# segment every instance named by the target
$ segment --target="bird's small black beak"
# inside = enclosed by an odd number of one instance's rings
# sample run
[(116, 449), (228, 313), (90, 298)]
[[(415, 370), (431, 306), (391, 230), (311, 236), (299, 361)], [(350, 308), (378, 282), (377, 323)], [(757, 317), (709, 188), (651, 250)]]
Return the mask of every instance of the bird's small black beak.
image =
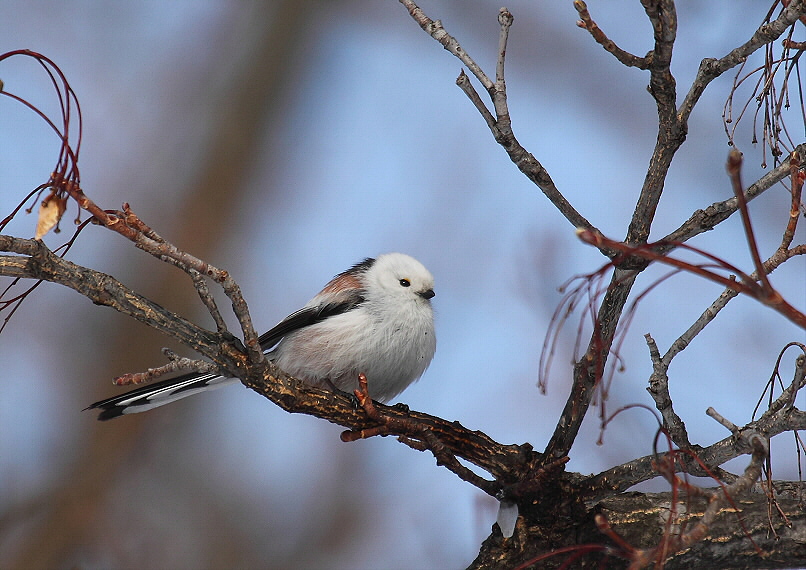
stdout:
[(419, 292), (417, 294), (426, 299), (430, 299), (434, 297), (435, 293), (433, 289), (427, 289), (427, 290)]

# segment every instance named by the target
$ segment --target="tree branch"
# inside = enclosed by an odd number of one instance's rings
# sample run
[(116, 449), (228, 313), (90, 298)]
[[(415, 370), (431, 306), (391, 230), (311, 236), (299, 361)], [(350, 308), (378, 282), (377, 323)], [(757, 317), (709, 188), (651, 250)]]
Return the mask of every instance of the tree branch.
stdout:
[[(214, 333), (201, 328), (127, 288), (111, 276), (77, 265), (54, 254), (40, 241), (0, 235), (0, 251), (12, 252), (18, 255), (0, 255), (0, 276), (48, 281), (72, 288), (96, 304), (110, 307), (168, 335), (210, 359), (230, 376), (240, 378), (246, 386), (261, 394), (288, 412), (312, 415), (355, 431), (368, 430), (377, 426), (376, 418), (368, 416), (365, 410), (355, 407), (353, 400), (346, 395), (310, 386), (287, 375), (263, 358), (253, 360), (238, 340), (227, 332)], [(494, 496), (506, 485), (512, 485), (527, 477), (540, 457), (529, 445), (502, 445), (480, 432), (468, 430), (459, 424), (421, 413), (373, 403), (384, 416), (393, 420), (385, 434), (403, 437), (407, 445), (423, 450), (431, 450), (440, 462), (450, 468), (454, 463), (446, 460), (449, 456), (462, 458), (486, 471), (494, 478), (491, 482), (477, 477), (469, 481)], [(174, 252), (170, 259), (185, 258), (167, 244), (165, 250)], [(415, 440), (422, 444), (418, 447), (411, 445)]]
[(576, 228), (580, 227), (595, 229), (593, 225), (572, 206), (555, 185), (548, 172), (536, 158), (519, 144), (513, 132), (506, 100), (506, 89), (504, 77), (504, 64), (509, 29), (513, 22), (512, 15), (503, 8), (498, 15), (501, 28), (499, 36), (499, 49), (496, 68), (496, 82), (492, 81), (451, 35), (447, 33), (439, 20), (430, 20), (413, 0), (400, 0), (421, 28), (461, 61), (481, 83), (489, 95), (495, 111), (495, 116), (487, 109), (463, 72), (458, 77), (457, 84), (466, 94), (481, 114), (491, 131), (496, 141), (504, 148), (511, 160), (526, 177), (539, 187), (544, 194), (565, 218)]
[[(660, 454), (641, 457), (607, 470), (585, 479), (580, 485), (580, 491), (586, 496), (600, 497), (608, 496), (625, 491), (638, 483), (652, 479), (659, 475), (655, 465), (669, 454)], [(768, 406), (767, 410), (760, 418), (745, 425), (738, 431), (742, 433), (757, 432), (769, 439), (781, 433), (806, 429), (806, 413), (792, 407), (795, 392), (803, 387), (802, 379), (799, 375), (804, 368), (801, 360), (796, 367), (796, 379), (802, 380), (795, 382)], [(749, 451), (732, 435), (707, 447), (692, 446), (688, 449), (693, 452), (699, 460), (713, 472), (720, 465)], [(678, 470), (682, 470), (694, 476), (711, 477), (710, 473), (702, 469), (697, 461), (686, 461), (678, 464)]]
[(639, 57), (622, 49), (602, 31), (590, 15), (586, 3), (581, 0), (574, 0), (574, 7), (580, 16), (580, 20), (577, 25), (587, 30), (596, 42), (600, 44), (604, 49), (612, 54), (619, 62), (628, 67), (635, 67), (643, 70), (648, 68), (651, 60), (647, 57)]
[(776, 40), (803, 15), (806, 10), (806, 4), (802, 1), (790, 2), (774, 21), (760, 26), (749, 40), (719, 59), (707, 58), (701, 61), (697, 75), (691, 86), (689, 91), (680, 107), (680, 121), (686, 124), (694, 107), (710, 82), (728, 70), (744, 62), (752, 53)]

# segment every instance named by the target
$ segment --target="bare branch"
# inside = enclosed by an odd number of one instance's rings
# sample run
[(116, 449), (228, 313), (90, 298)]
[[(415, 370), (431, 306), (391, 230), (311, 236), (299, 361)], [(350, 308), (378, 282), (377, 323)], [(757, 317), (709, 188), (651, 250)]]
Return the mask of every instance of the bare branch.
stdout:
[(658, 129), (657, 140), (649, 164), (641, 191), (635, 206), (625, 241), (629, 243), (643, 243), (647, 240), (663, 190), (667, 173), (676, 152), (685, 140), (687, 133), (685, 126), (678, 120), (676, 108), (676, 83), (670, 69), (673, 45), (676, 37), (677, 25), (677, 16), (674, 3), (670, 0), (642, 0), (642, 4), (652, 25), (655, 42), (652, 52), (648, 55), (650, 76), (649, 90), (656, 102), (658, 114)]
[(614, 55), (619, 62), (628, 67), (635, 67), (643, 70), (648, 69), (650, 62), (647, 57), (639, 57), (622, 49), (602, 31), (590, 15), (586, 3), (581, 0), (574, 0), (574, 7), (580, 16), (580, 20), (577, 25), (587, 30), (596, 42), (600, 44), (604, 49)]
[(769, 453), (769, 441), (756, 431), (740, 435), (752, 448), (751, 460), (741, 477), (732, 483), (717, 490), (705, 490), (684, 482), (674, 475), (670, 475), (676, 484), (684, 487), (688, 496), (705, 495), (708, 499), (708, 506), (700, 519), (685, 532), (677, 534), (667, 533), (658, 545), (653, 548), (635, 550), (630, 553), (631, 568), (643, 568), (652, 563), (663, 563), (670, 555), (687, 548), (705, 538), (724, 505), (732, 503), (735, 507), (734, 499), (751, 488), (761, 475), (763, 463)]
[(656, 343), (650, 334), (645, 335), (654, 371), (650, 377), (647, 390), (654, 400), (657, 408), (663, 419), (663, 425), (674, 443), (679, 447), (686, 449), (691, 447), (685, 424), (674, 410), (672, 399), (669, 392), (668, 364), (663, 361)]
[(471, 470), (460, 463), (453, 452), (438, 439), (430, 429), (418, 425), (409, 419), (384, 414), (376, 406), (369, 394), (367, 379), (364, 373), (359, 373), (359, 388), (354, 391), (354, 395), (370, 420), (378, 423), (374, 427), (349, 430), (342, 433), (340, 438), (345, 442), (351, 442), (379, 435), (383, 436), (395, 433), (400, 434), (399, 440), (410, 447), (421, 451), (430, 450), (437, 460), (437, 464), (447, 468), (465, 481), (470, 483), (491, 495), (496, 496), (502, 488), (493, 481), (489, 481), (477, 475)]
[[(263, 395), (288, 412), (312, 415), (359, 432), (377, 427), (377, 422), (345, 395), (310, 386), (285, 374), (263, 358), (252, 361), (239, 342), (229, 334), (224, 335), (207, 331), (137, 294), (110, 276), (74, 264), (55, 255), (40, 241), (0, 235), (0, 251), (12, 252), (18, 255), (0, 256), (0, 275), (49, 281), (72, 288), (97, 304), (111, 307), (146, 324), (183, 343), (212, 360), (218, 368), (226, 371), (230, 376), (240, 378), (245, 385)], [(468, 430), (459, 424), (424, 414), (373, 403), (390, 425), (386, 433), (420, 440), (449, 468), (454, 464), (446, 460), (448, 453), (466, 460), (490, 473), (495, 481), (474, 478), (469, 482), (482, 485), (481, 489), (495, 496), (504, 485), (514, 484), (526, 476), (540, 456), (528, 445), (501, 445), (480, 432)], [(427, 431), (437, 439), (422, 435)]]
[(461, 61), (481, 83), (490, 96), (495, 113), (495, 118), (470, 84), (466, 75), (462, 72), (456, 82), (479, 111), (490, 129), (495, 139), (505, 150), (512, 161), (527, 178), (536, 184), (563, 216), (575, 227), (596, 228), (572, 206), (555, 185), (548, 172), (536, 158), (519, 144), (513, 133), (506, 100), (506, 88), (504, 74), (504, 65), (509, 29), (513, 22), (512, 14), (502, 8), (499, 14), (500, 31), (495, 83), (491, 80), (461, 47), (456, 40), (445, 31), (440, 21), (428, 18), (413, 0), (400, 0), (421, 28)]
[[(109, 306), (191, 347), (196, 351), (211, 357), (219, 353), (220, 337), (195, 325), (182, 317), (171, 312), (130, 290), (111, 276), (79, 266), (54, 254), (40, 241), (0, 235), (0, 251), (12, 252), (19, 255), (0, 256), (0, 275), (28, 279), (40, 279), (69, 287), (92, 300), (95, 304)], [(219, 364), (225, 364), (219, 357)]]
[(744, 62), (752, 53), (777, 39), (803, 15), (805, 9), (803, 0), (792, 2), (781, 12), (776, 20), (759, 27), (748, 41), (736, 48), (720, 59), (707, 58), (702, 60), (696, 77), (689, 91), (680, 107), (680, 120), (686, 124), (693, 109), (707, 86), (716, 78), (726, 71)]
[[(180, 249), (161, 238), (138, 217), (126, 203), (122, 215), (114, 217), (113, 229), (132, 240), (137, 247), (162, 260), (167, 258), (173, 260), (174, 264), (190, 275), (194, 283), (198, 283), (197, 275), (204, 275), (218, 283), (232, 302), (233, 310), (239, 322), (244, 339), (244, 343), (251, 359), (258, 361), (263, 360), (263, 353), (245, 301), (238, 285), (228, 272), (218, 268)], [(211, 310), (216, 324), (220, 329), (225, 326), (214, 302), (205, 289), (197, 287), (197, 291), (207, 307)], [(81, 192), (86, 204), (95, 205)]]
[[(698, 210), (685, 222), (675, 230), (663, 238), (662, 242), (668, 242), (670, 250), (674, 243), (686, 241), (704, 232), (711, 230), (738, 210), (739, 204), (737, 197), (733, 196), (725, 201), (715, 203), (703, 210)], [(771, 170), (754, 183), (749, 186), (744, 193), (745, 200), (749, 202), (782, 180), (790, 174), (791, 158), (787, 158), (783, 163)], [(793, 152), (797, 152), (800, 157), (806, 154), (806, 142), (797, 146)]]
[(790, 153), (789, 163), (790, 181), (791, 204), (788, 223), (783, 235), (780, 249), (787, 250), (793, 241), (798, 221), (800, 218), (800, 210), (802, 203), (802, 191), (804, 183), (806, 179), (806, 172), (800, 171), (801, 163), (801, 155), (797, 150)]
[(456, 83), (468, 97), (480, 113), (495, 136), (498, 132), (496, 119), (490, 112), (473, 86), (468, 76), (462, 70), (456, 81)]
[(499, 38), (499, 45), (496, 69), (496, 89), (506, 93), (505, 79), (505, 75), (504, 71), (509, 31), (514, 21), (514, 17), (507, 9), (502, 7), (499, 12), (498, 18), (501, 28)]
[(162, 352), (169, 358), (170, 362), (164, 365), (154, 368), (149, 368), (144, 372), (124, 374), (115, 378), (113, 383), (120, 386), (127, 385), (136, 385), (152, 381), (165, 375), (181, 371), (185, 372), (189, 371), (203, 373), (219, 372), (218, 366), (209, 362), (181, 357), (169, 349), (163, 347)]
[[(639, 483), (657, 477), (656, 462), (663, 460), (663, 456), (649, 455), (625, 463), (588, 478), (580, 484), (581, 491), (586, 495), (614, 494), (622, 492)], [(786, 390), (770, 405), (768, 410), (758, 419), (738, 429), (740, 433), (761, 433), (768, 439), (785, 432), (806, 429), (806, 413), (786, 406), (793, 398), (793, 390)], [(711, 472), (718, 473), (717, 467), (732, 459), (748, 452), (747, 446), (732, 435), (707, 447), (691, 446), (689, 451), (695, 454), (701, 463), (709, 468)], [(703, 470), (697, 461), (689, 461), (682, 464), (678, 463), (676, 468), (695, 476), (710, 477), (709, 473)], [(803, 387), (800, 381), (799, 390)]]
[(725, 418), (720, 414), (712, 407), (706, 409), (706, 414), (714, 419), (719, 423), (725, 427), (735, 435), (736, 435), (740, 432), (740, 428)]
[(758, 249), (749, 214), (746, 201), (744, 199), (744, 192), (741, 180), (741, 170), (742, 160), (741, 153), (735, 149), (731, 149), (728, 156), (727, 167), (734, 193), (737, 198), (743, 225), (747, 239), (749, 251), (755, 267), (757, 279), (761, 284), (762, 288), (769, 294), (773, 294), (774, 292), (765, 272)]
[(399, 0), (407, 9), (412, 18), (416, 21), (425, 32), (442, 45), (448, 51), (458, 58), (482, 84), (487, 91), (493, 89), (494, 84), (484, 72), (461, 46), (458, 41), (445, 30), (440, 20), (432, 20), (411, 0)]
[(627, 257), (634, 256), (651, 261), (655, 261), (690, 272), (720, 284), (739, 293), (743, 293), (774, 309), (789, 320), (801, 327), (806, 328), (806, 314), (790, 304), (775, 291), (771, 294), (762, 289), (751, 277), (735, 267), (707, 253), (683, 244), (676, 245), (697, 253), (703, 256), (720, 268), (738, 274), (741, 278), (741, 282), (719, 274), (701, 265), (697, 265), (678, 259), (656, 253), (656, 249), (662, 249), (665, 244), (661, 243), (650, 244), (646, 246), (634, 247), (628, 245), (585, 230), (581, 230), (576, 233), (583, 241), (599, 247), (604, 246), (620, 251)]
[(627, 271), (616, 268), (598, 311), (595, 316), (595, 327), (585, 353), (574, 365), (573, 374), (573, 386), (551, 438), (544, 452), (547, 458), (556, 459), (568, 455), (578, 433), (591, 402), (597, 385), (602, 377), (619, 321), (633, 285), (638, 274), (633, 271)]

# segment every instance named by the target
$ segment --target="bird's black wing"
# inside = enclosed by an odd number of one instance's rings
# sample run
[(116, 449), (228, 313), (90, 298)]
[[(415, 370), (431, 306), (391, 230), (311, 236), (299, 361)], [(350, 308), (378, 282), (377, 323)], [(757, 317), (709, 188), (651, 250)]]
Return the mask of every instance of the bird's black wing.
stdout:
[(271, 349), (285, 336), (294, 331), (321, 322), (330, 317), (341, 314), (353, 309), (362, 303), (364, 299), (362, 295), (358, 294), (351, 298), (338, 302), (306, 307), (291, 314), (271, 329), (259, 337), (259, 341), (264, 351)]

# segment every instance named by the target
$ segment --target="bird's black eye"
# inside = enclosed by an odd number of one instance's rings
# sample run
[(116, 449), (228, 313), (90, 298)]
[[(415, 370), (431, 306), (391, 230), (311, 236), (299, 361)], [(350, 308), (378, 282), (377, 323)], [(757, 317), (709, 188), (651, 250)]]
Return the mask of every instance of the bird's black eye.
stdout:
[(401, 286), (405, 287), (409, 287), (411, 284), (409, 280), (404, 278), (399, 280), (399, 282)]

